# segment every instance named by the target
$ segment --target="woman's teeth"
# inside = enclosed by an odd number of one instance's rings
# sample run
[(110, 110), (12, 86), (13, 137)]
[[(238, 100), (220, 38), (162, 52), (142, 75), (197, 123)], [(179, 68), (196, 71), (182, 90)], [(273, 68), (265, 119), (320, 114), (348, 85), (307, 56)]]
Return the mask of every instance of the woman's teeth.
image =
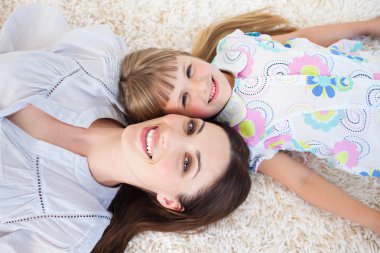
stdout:
[(211, 83), (211, 89), (209, 97), (208, 103), (211, 102), (211, 101), (213, 98), (215, 94), (215, 84), (213, 80)]
[(152, 158), (152, 140), (154, 133), (155, 129), (150, 129), (148, 133), (146, 138), (146, 142), (147, 152), (150, 158)]

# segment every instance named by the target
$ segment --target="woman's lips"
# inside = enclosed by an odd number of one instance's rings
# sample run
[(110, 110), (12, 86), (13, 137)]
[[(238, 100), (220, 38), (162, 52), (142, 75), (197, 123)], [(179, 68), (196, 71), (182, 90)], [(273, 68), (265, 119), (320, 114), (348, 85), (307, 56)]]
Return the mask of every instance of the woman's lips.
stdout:
[(146, 141), (147, 135), (151, 128), (152, 127), (146, 127), (142, 129), (140, 136), (140, 140), (142, 147), (144, 153), (149, 157), (149, 155), (147, 151), (147, 145)]
[(144, 153), (151, 159), (152, 159), (154, 152), (156, 141), (157, 143), (158, 135), (159, 131), (157, 126), (153, 126), (155, 127), (144, 127), (140, 135), (140, 139)]

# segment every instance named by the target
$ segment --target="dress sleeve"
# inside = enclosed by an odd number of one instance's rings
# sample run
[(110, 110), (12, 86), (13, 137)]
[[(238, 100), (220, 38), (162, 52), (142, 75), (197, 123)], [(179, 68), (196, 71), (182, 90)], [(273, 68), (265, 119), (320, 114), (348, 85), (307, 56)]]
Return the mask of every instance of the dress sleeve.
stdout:
[(3, 25), (2, 29), (0, 31), (0, 53), (25, 50), (42, 50), (46, 49), (70, 30), (70, 27), (66, 21), (60, 10), (52, 6), (37, 4), (28, 4), (17, 8), (12, 12)]
[[(121, 63), (124, 57), (129, 51), (123, 39), (112, 32), (108, 26), (104, 25), (99, 25), (97, 26), (74, 29), (67, 33), (49, 49), (54, 53), (68, 56), (74, 59), (88, 71), (97, 77), (106, 82), (114, 83), (117, 79), (116, 85), (117, 84), (120, 76), (121, 68)], [(102, 73), (97, 73), (99, 69), (103, 69)]]
[(41, 101), (46, 100), (46, 96), (51, 89), (58, 83), (71, 73), (77, 70), (70, 60), (47, 52), (37, 51), (24, 51), (22, 52), (13, 52), (4, 54), (0, 54), (0, 92), (1, 96), (0, 103), (0, 117), (4, 117), (21, 109), (27, 104), (37, 100)]
[(216, 55), (212, 62), (213, 65), (219, 69), (230, 73), (237, 77), (239, 76), (239, 73), (243, 71), (249, 63), (250, 55), (250, 49), (251, 47), (247, 44), (243, 43), (239, 38), (243, 35), (242, 31), (237, 30), (223, 38), (218, 44), (217, 49)]
[(276, 52), (286, 50), (284, 46), (280, 43), (271, 39), (269, 35), (258, 33), (260, 32), (252, 32), (244, 33), (240, 30), (235, 30), (234, 32), (226, 36), (218, 43), (216, 55), (212, 63), (215, 66), (219, 69), (229, 72), (235, 76), (243, 78), (249, 76), (256, 71), (254, 70), (256, 62), (262, 59), (257, 59), (257, 55), (260, 51), (262, 53), (268, 51)]
[(88, 27), (76, 28), (72, 30), (64, 36), (52, 46), (51, 51), (55, 53), (60, 53), (68, 55), (77, 56), (96, 56), (100, 55), (107, 56), (111, 55), (116, 56), (120, 54), (126, 53), (127, 48), (122, 38), (114, 33), (112, 31), (109, 26), (105, 25), (95, 25), (97, 26)]

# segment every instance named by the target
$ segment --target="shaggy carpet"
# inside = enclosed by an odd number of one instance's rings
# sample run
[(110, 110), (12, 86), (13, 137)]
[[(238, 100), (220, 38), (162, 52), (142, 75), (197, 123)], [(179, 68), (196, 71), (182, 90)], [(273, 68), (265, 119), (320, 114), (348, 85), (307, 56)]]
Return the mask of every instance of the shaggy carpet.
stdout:
[[(262, 175), (252, 175), (253, 187), (247, 200), (240, 208), (227, 218), (209, 226), (201, 233), (182, 234), (149, 232), (138, 235), (130, 243), (126, 251), (131, 252), (286, 252), (360, 252), (370, 253), (380, 252), (380, 237), (369, 230), (349, 221), (332, 215), (306, 203), (274, 181)], [(114, 0), (110, 1), (92, 0), (63, 0), (57, 1), (41, 0), (41, 2), (58, 5), (72, 26), (86, 26), (94, 24), (109, 24), (117, 34), (122, 35), (131, 50), (149, 47), (166, 47), (190, 51), (193, 38), (198, 29), (217, 19), (272, 5), (273, 11), (285, 17), (298, 27), (337, 22), (364, 20), (380, 15), (380, 0), (317, 0), (313, 1), (289, 0), (197, 0), (190, 1), (172, 0)], [(300, 158), (311, 167), (361, 201), (380, 210), (380, 179), (354, 176), (329, 167), (325, 162), (308, 155), (301, 155)], [(15, 7), (32, 1), (20, 0), (0, 0), (0, 26)], [(380, 50), (380, 41), (364, 37), (358, 37), (364, 41), (367, 48)]]

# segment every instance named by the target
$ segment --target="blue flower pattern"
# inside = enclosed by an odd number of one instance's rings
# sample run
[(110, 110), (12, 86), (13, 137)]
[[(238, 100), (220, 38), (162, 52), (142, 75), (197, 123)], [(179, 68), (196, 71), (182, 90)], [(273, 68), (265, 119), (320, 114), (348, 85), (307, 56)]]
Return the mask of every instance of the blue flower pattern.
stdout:
[(352, 87), (353, 81), (349, 78), (344, 77), (340, 78), (339, 77), (323, 76), (307, 76), (307, 85), (310, 85), (312, 88), (312, 92), (315, 96), (320, 97), (320, 96), (325, 97), (333, 98), (336, 94), (336, 91), (347, 91), (351, 89)]

